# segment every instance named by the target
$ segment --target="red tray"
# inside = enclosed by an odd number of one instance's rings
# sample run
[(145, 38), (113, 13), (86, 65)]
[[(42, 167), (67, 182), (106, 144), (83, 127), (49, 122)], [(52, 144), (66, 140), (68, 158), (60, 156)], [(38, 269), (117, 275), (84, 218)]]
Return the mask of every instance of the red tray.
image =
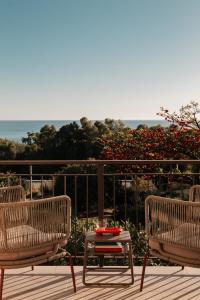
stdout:
[(99, 227), (101, 228), (96, 228), (95, 230), (96, 234), (101, 235), (119, 235), (122, 230), (121, 228), (117, 227)]

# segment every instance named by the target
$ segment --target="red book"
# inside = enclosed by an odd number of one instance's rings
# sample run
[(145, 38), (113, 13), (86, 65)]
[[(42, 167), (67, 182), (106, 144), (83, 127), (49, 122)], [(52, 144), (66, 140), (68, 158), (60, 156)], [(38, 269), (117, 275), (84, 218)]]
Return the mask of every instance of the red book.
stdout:
[(99, 227), (101, 228), (96, 228), (95, 230), (96, 234), (101, 235), (119, 235), (122, 230), (121, 228), (117, 227)]
[(94, 249), (96, 253), (121, 253), (123, 251), (123, 247), (121, 243), (119, 242), (97, 242), (95, 245)]

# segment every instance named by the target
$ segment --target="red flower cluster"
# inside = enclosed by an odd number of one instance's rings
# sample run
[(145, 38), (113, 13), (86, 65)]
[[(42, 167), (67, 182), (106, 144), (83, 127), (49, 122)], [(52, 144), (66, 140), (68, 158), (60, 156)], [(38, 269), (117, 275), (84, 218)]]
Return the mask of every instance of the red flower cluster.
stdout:
[(137, 129), (132, 130), (127, 134), (123, 136), (117, 136), (108, 138), (100, 141), (103, 144), (102, 159), (121, 160), (133, 160), (137, 159), (141, 160), (145, 160), (176, 159), (200, 159), (200, 131), (193, 129), (183, 129), (173, 126), (168, 128), (158, 127), (153, 128)]

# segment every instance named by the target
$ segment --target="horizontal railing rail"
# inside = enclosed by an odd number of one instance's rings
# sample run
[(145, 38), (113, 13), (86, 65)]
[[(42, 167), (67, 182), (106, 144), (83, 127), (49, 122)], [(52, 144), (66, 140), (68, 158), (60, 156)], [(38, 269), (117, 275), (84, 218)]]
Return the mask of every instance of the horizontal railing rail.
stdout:
[(200, 160), (94, 160), (90, 159), (92, 160), (0, 160), (0, 165), (50, 165), (54, 165), (83, 164), (95, 164), (93, 165), (101, 164), (108, 165), (131, 164), (135, 165), (154, 164), (161, 164), (168, 165), (173, 164), (171, 165), (180, 164), (178, 165), (183, 164), (181, 165), (188, 164), (200, 164)]

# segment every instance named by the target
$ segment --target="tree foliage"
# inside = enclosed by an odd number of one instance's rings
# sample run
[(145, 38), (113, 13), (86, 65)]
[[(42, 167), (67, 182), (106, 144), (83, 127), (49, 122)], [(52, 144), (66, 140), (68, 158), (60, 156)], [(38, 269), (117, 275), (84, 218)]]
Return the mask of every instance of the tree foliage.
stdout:
[(161, 111), (157, 114), (160, 116), (165, 118), (165, 120), (176, 126), (176, 125), (181, 128), (194, 129), (200, 130), (200, 118), (199, 120), (200, 114), (200, 110), (199, 103), (195, 101), (191, 101), (190, 103), (184, 106), (181, 106), (181, 107), (178, 113), (176, 112), (171, 113), (169, 110), (163, 107), (161, 107)]
[(40, 132), (28, 132), (26, 137), (21, 141), (26, 145), (24, 155), (26, 159), (64, 159), (73, 160), (93, 158), (95, 159), (99, 158), (102, 149), (102, 145), (98, 140), (103, 136), (110, 136), (114, 134), (118, 134), (120, 132), (125, 132), (127, 129), (121, 121), (117, 120), (109, 119), (105, 119), (105, 121), (97, 121), (93, 122), (85, 117), (80, 119), (80, 126), (78, 123), (74, 122), (63, 126), (58, 130), (53, 126), (46, 125), (41, 128)]
[(161, 159), (200, 159), (200, 131), (196, 129), (184, 129), (175, 127), (171, 126), (173, 127), (165, 128), (161, 127), (143, 128), (131, 130), (127, 134), (123, 136), (119, 136), (114, 139), (113, 138), (105, 138), (101, 140), (104, 147), (102, 153), (102, 158), (107, 159), (130, 160), (139, 159), (143, 160), (148, 159), (160, 160)]
[(16, 143), (7, 139), (1, 139), (0, 137), (0, 159), (3, 160), (9, 160), (16, 159), (21, 156), (21, 155), (24, 151), (24, 145)]

